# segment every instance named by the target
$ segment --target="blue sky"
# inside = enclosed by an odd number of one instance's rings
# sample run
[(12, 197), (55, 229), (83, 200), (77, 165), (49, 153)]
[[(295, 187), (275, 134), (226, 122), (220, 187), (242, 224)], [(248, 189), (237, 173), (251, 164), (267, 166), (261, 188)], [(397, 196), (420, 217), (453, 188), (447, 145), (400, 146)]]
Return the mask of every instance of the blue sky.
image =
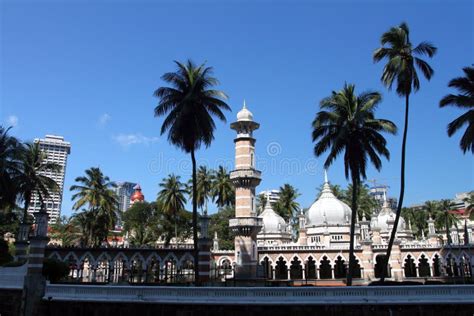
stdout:
[[(448, 139), (445, 131), (447, 124), (461, 113), (458, 109), (438, 109), (439, 98), (452, 91), (446, 86), (449, 80), (461, 74), (461, 68), (473, 64), (474, 10), (472, 1), (405, 1), (399, 2), (357, 1), (252, 1), (207, 1), (196, 3), (192, 1), (70, 1), (67, 5), (57, 1), (1, 1), (1, 53), (0, 124), (15, 125), (11, 133), (27, 141), (50, 133), (62, 135), (73, 144), (67, 170), (62, 214), (71, 214), (70, 187), (86, 168), (98, 165), (111, 179), (140, 182), (147, 200), (155, 199), (161, 179), (173, 171), (187, 180), (191, 172), (190, 158), (168, 144), (165, 136), (158, 135), (162, 120), (152, 117), (157, 100), (151, 95), (162, 83), (159, 76), (174, 69), (173, 60), (191, 59), (214, 67), (222, 88), (228, 95), (233, 112), (227, 114), (228, 124), (218, 123), (214, 142), (210, 148), (197, 153), (198, 159), (212, 168), (223, 162), (230, 168), (233, 163), (233, 131), (228, 128), (245, 99), (261, 128), (256, 133), (258, 162), (263, 172), (263, 180), (258, 190), (276, 188), (288, 182), (300, 190), (300, 204), (305, 207), (311, 204), (323, 179), (322, 170), (323, 158), (314, 159), (311, 138), (311, 124), (321, 99), (345, 83), (355, 83), (358, 91), (370, 89), (382, 92), (385, 97), (377, 116), (393, 120), (401, 129), (403, 125), (403, 100), (384, 88), (379, 81), (382, 65), (372, 63), (372, 51), (379, 46), (379, 36), (390, 27), (404, 21), (410, 25), (412, 42), (431, 41), (440, 49), (430, 63), (436, 72), (431, 82), (422, 81), (422, 89), (410, 99), (412, 105), (407, 154), (407, 205), (427, 200), (453, 197), (455, 193), (474, 189), (474, 171), (472, 155), (463, 155), (458, 146), (460, 134)], [(387, 136), (392, 158), (385, 162), (381, 173), (369, 168), (368, 178), (390, 186), (390, 195), (398, 197), (401, 136)], [(347, 185), (340, 158), (328, 171), (332, 183)]]

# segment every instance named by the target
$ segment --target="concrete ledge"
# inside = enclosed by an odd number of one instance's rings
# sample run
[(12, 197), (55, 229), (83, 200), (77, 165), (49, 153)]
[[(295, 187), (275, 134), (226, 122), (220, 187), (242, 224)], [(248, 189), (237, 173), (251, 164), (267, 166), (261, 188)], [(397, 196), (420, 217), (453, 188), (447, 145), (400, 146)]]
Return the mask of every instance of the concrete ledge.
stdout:
[(43, 300), (98, 302), (147, 303), (170, 304), (227, 305), (363, 305), (395, 305), (426, 304), (474, 304), (474, 285), (444, 285), (422, 286), (386, 286), (326, 287), (293, 287), (279, 288), (257, 287), (167, 287), (127, 286), (103, 286), (47, 284)]

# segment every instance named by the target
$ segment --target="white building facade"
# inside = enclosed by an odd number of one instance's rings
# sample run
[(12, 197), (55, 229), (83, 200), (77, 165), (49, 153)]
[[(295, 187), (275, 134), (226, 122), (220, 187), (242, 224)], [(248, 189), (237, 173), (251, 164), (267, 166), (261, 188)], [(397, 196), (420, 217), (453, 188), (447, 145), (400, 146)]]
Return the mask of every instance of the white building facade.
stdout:
[[(65, 175), (67, 163), (67, 159), (71, 149), (71, 144), (65, 141), (63, 136), (50, 135), (46, 135), (44, 139), (35, 139), (34, 142), (39, 144), (41, 150), (46, 153), (47, 156), (46, 161), (58, 164), (60, 167), (60, 171), (47, 171), (42, 173), (42, 174), (51, 178), (58, 184), (59, 190), (54, 192), (50, 192), (50, 198), (46, 201), (45, 206), (49, 216), (49, 223), (54, 224), (60, 218)], [(38, 193), (33, 193), (28, 211), (31, 214), (39, 211), (41, 207), (41, 204)]]

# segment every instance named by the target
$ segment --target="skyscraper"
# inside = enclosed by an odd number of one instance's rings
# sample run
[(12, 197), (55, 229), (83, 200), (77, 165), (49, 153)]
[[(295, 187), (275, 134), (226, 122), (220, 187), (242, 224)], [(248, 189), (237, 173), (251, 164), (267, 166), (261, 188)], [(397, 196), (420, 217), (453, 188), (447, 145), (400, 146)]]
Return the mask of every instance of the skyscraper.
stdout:
[[(46, 210), (49, 215), (49, 223), (54, 224), (60, 216), (66, 166), (67, 162), (67, 156), (70, 152), (71, 144), (65, 141), (63, 136), (47, 135), (44, 139), (35, 139), (34, 142), (39, 144), (41, 150), (45, 152), (47, 156), (46, 161), (55, 163), (61, 166), (59, 171), (52, 172), (52, 171), (43, 172), (42, 174), (51, 178), (58, 184), (60, 190), (50, 193), (50, 197), (45, 202)], [(38, 194), (34, 193), (31, 199), (30, 205), (28, 209), (29, 214), (39, 211), (41, 207), (40, 199)]]
[(118, 197), (119, 204), (118, 209), (118, 213), (123, 214), (130, 206), (130, 202), (131, 196), (134, 192), (134, 188), (137, 184), (136, 183), (126, 182), (114, 182), (116, 186), (115, 191)]

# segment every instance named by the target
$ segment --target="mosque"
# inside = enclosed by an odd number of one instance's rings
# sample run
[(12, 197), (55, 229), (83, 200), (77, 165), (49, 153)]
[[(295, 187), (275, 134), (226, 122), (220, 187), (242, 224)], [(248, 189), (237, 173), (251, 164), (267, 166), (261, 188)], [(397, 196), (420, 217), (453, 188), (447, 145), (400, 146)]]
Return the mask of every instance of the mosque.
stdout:
[[(230, 177), (236, 189), (235, 218), (231, 219), (229, 225), (235, 236), (235, 250), (224, 250), (219, 248), (219, 236), (215, 235), (211, 252), (211, 263), (216, 271), (228, 268), (228, 272), (222, 277), (249, 278), (263, 278), (277, 280), (309, 280), (321, 284), (341, 284), (346, 276), (349, 256), (351, 208), (335, 196), (331, 189), (326, 172), (321, 194), (305, 213), (301, 212), (298, 217), (298, 233), (296, 238), (292, 235), (293, 230), (290, 224), (274, 211), (270, 202), (266, 204), (263, 211), (257, 216), (255, 189), (261, 181), (261, 172), (255, 168), (255, 140), (253, 132), (260, 127), (244, 103), (244, 107), (237, 115), (237, 121), (230, 125), (237, 133), (235, 140), (235, 170), (230, 173)], [(447, 245), (443, 233), (436, 231), (433, 218), (428, 220), (428, 235), (415, 239), (410, 224), (400, 218), (388, 268), (385, 272), (393, 281), (417, 278), (431, 279), (472, 275), (474, 257), (471, 249), (474, 239), (472, 222), (465, 222), (464, 229), (452, 227), (451, 232), (452, 245)], [(382, 273), (382, 264), (395, 219), (395, 213), (384, 196), (383, 206), (371, 216), (371, 220), (364, 218), (356, 223), (355, 246), (356, 267), (354, 275), (357, 284), (366, 284), (378, 279)]]

